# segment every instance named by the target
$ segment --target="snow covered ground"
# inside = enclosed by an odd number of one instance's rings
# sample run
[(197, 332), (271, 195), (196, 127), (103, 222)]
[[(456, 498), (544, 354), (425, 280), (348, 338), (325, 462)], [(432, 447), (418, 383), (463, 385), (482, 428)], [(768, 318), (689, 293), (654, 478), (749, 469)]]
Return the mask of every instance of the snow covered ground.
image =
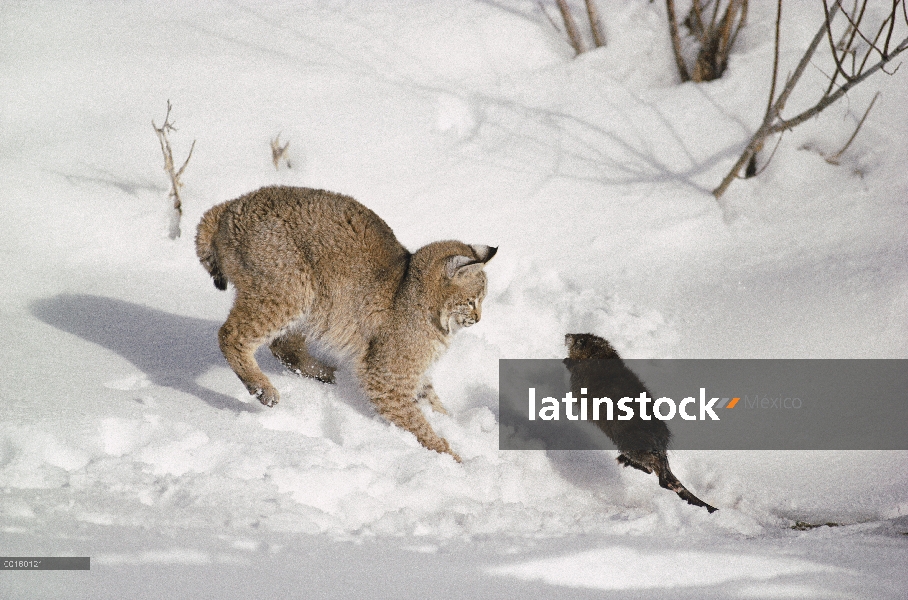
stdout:
[[(689, 489), (721, 510), (711, 516), (658, 487), (653, 477), (619, 468), (605, 452), (499, 452), (497, 421), (498, 358), (560, 358), (567, 331), (591, 331), (609, 338), (627, 358), (908, 358), (908, 120), (908, 73), (878, 76), (784, 139), (765, 173), (731, 186), (724, 214), (710, 194), (763, 114), (772, 55), (772, 7), (754, 5), (725, 77), (710, 84), (677, 84), (661, 2), (600, 0), (610, 45), (576, 59), (533, 2), (522, 0), (354, 2), (7, 2), (0, 9), (0, 208), (6, 228), (0, 240), (0, 552), (4, 556), (92, 556), (91, 572), (2, 572), (2, 598), (64, 597), (589, 598), (906, 598), (908, 592), (908, 452), (674, 452), (672, 468)], [(283, 396), (278, 408), (266, 409), (250, 398), (218, 352), (216, 334), (233, 296), (216, 290), (193, 254), (194, 227), (207, 207), (274, 182), (350, 193), (385, 219), (410, 250), (440, 238), (498, 246), (481, 323), (461, 333), (433, 376), (451, 416), (428, 415), (465, 462), (423, 450), (412, 436), (381, 421), (347, 373), (335, 387), (291, 377), (264, 351), (258, 359)], [(183, 237), (167, 239), (167, 182), (151, 121), (162, 124), (167, 99), (172, 102), (176, 161), (197, 144), (185, 172)], [(787, 1), (782, 60), (793, 66), (820, 21), (817, 3)], [(842, 147), (876, 90), (883, 94), (839, 167), (819, 155)], [(268, 144), (277, 133), (290, 142), (292, 169), (274, 170)], [(792, 112), (824, 86), (823, 64), (807, 72)], [(795, 521), (839, 524), (793, 531)]]

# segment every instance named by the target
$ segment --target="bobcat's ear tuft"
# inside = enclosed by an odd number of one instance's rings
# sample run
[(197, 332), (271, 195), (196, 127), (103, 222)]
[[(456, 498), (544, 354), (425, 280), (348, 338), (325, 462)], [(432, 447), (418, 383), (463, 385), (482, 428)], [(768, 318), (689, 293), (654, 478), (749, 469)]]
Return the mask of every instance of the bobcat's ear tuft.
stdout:
[(474, 244), (470, 246), (476, 255), (478, 261), (482, 263), (487, 263), (497, 252), (498, 248), (485, 245)]

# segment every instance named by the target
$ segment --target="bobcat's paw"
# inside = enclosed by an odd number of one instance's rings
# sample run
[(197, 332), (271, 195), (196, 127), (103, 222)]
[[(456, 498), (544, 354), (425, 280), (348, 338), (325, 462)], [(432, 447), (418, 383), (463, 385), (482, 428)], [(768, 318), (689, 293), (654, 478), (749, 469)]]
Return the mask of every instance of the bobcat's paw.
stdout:
[(462, 463), (462, 460), (460, 456), (450, 448), (450, 446), (447, 440), (441, 439), (441, 443), (439, 448), (434, 449), (440, 453), (444, 453), (448, 454), (458, 463)]
[(279, 357), (278, 360), (287, 370), (296, 375), (302, 377), (308, 377), (327, 384), (335, 384), (335, 378), (334, 374), (336, 369), (311, 361), (314, 364), (302, 365), (298, 362)]
[(326, 367), (327, 368), (321, 369), (311, 376), (313, 378), (323, 383), (328, 384), (336, 384), (335, 374), (334, 376), (335, 369)]
[(253, 392), (253, 395), (264, 405), (271, 408), (279, 402), (279, 393), (274, 387), (270, 387), (266, 389), (258, 389)]

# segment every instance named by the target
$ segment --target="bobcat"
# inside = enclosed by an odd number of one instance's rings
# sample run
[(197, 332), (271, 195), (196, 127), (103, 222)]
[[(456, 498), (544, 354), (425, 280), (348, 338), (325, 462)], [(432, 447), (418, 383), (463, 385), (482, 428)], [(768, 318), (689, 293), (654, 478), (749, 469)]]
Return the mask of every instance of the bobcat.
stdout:
[[(704, 507), (711, 513), (718, 509), (695, 497), (674, 475), (670, 469), (666, 450), (669, 444), (671, 434), (666, 424), (658, 419), (644, 420), (636, 413), (633, 419), (626, 421), (599, 420), (596, 425), (616, 444), (620, 453), (616, 460), (625, 467), (633, 467), (649, 474), (655, 471), (661, 487), (674, 491), (691, 505)], [(570, 355), (564, 361), (570, 373), (572, 392), (579, 397), (581, 388), (587, 388), (587, 393), (611, 398), (636, 397), (644, 390), (651, 396), (644, 385), (631, 370), (626, 367), (618, 354), (606, 339), (590, 334), (568, 334), (564, 339)]]
[(219, 345), (225, 357), (248, 391), (269, 408), (279, 401), (279, 394), (257, 364), (253, 353), (266, 342), (274, 355), (294, 373), (333, 383), (335, 367), (324, 364), (309, 353), (309, 343), (330, 356), (348, 363), (378, 412), (390, 422), (413, 433), (422, 445), (460, 460), (446, 440), (436, 434), (415, 401), (427, 400), (435, 410), (445, 412), (425, 372), (443, 354), (456, 330), (478, 323), (486, 290), (484, 266), (497, 252), (497, 248), (451, 241), (433, 242), (411, 254), (398, 241), (389, 226), (377, 215), (351, 197), (322, 190), (277, 186), (261, 189), (207, 210), (198, 227), (196, 245), (199, 260), (211, 275), (217, 288), (225, 291), (228, 281), (236, 287), (236, 299), (227, 319), (219, 331)]

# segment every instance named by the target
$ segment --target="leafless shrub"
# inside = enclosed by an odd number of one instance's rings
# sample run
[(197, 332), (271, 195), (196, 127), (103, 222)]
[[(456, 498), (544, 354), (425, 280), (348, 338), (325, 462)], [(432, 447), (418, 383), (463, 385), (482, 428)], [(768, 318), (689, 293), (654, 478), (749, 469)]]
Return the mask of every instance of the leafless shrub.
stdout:
[(282, 147), (280, 144), (280, 133), (271, 141), (272, 158), (275, 169), (279, 169), (280, 167), (281, 160), (283, 160), (289, 170), (292, 166), (288, 156), (285, 155), (290, 143), (288, 140)]
[(171, 103), (167, 100), (167, 111), (164, 123), (159, 129), (152, 119), (152, 124), (159, 140), (164, 158), (164, 169), (168, 174), (171, 184), (170, 196), (173, 200), (169, 230), (169, 238), (174, 239), (180, 236), (180, 219), (182, 215), (182, 202), (179, 191), (183, 184), (180, 179), (191, 157), (195, 143), (194, 139), (189, 154), (179, 170), (175, 170), (172, 152), (168, 137), (168, 133), (176, 130), (170, 121)]
[[(893, 39), (897, 21), (908, 25), (908, 11), (903, 0), (893, 0), (885, 18), (875, 25), (868, 23), (868, 0), (855, 0), (851, 11), (842, 8), (843, 0), (836, 0), (831, 6), (824, 0), (824, 19), (793, 73), (789, 75), (781, 92), (776, 96), (779, 65), (779, 48), (782, 1), (777, 1), (773, 72), (768, 102), (762, 123), (750, 139), (736, 163), (713, 193), (718, 200), (746, 165), (746, 177), (758, 174), (756, 164), (758, 155), (771, 135), (783, 133), (810, 119), (841, 98), (851, 89), (879, 71), (887, 72), (884, 67), (908, 47), (908, 35), (900, 41)], [(784, 118), (781, 113), (804, 71), (825, 38), (828, 42), (829, 56), (835, 70), (829, 77), (829, 84), (815, 104), (790, 118)], [(844, 31), (836, 42), (833, 31), (834, 20), (840, 11), (844, 16)]]
[[(587, 52), (587, 48), (576, 22), (573, 17), (566, 0), (556, 0), (556, 5), (559, 11), (569, 42), (577, 55)], [(606, 41), (603, 26), (595, 0), (585, 0), (586, 13), (592, 34), (594, 48), (605, 47)], [(542, 3), (538, 1), (538, 5), (553, 26), (560, 31), (554, 19), (549, 16)]]
[(723, 6), (722, 0), (693, 0), (691, 8), (683, 23), (689, 32), (695, 38), (698, 47), (697, 54), (693, 67), (689, 69), (683, 56), (681, 38), (674, 0), (666, 0), (666, 5), (673, 50), (681, 82), (691, 81), (698, 82), (710, 81), (721, 77), (727, 66), (729, 55), (739, 32), (745, 23), (748, 9), (748, 0), (727, 0)]

